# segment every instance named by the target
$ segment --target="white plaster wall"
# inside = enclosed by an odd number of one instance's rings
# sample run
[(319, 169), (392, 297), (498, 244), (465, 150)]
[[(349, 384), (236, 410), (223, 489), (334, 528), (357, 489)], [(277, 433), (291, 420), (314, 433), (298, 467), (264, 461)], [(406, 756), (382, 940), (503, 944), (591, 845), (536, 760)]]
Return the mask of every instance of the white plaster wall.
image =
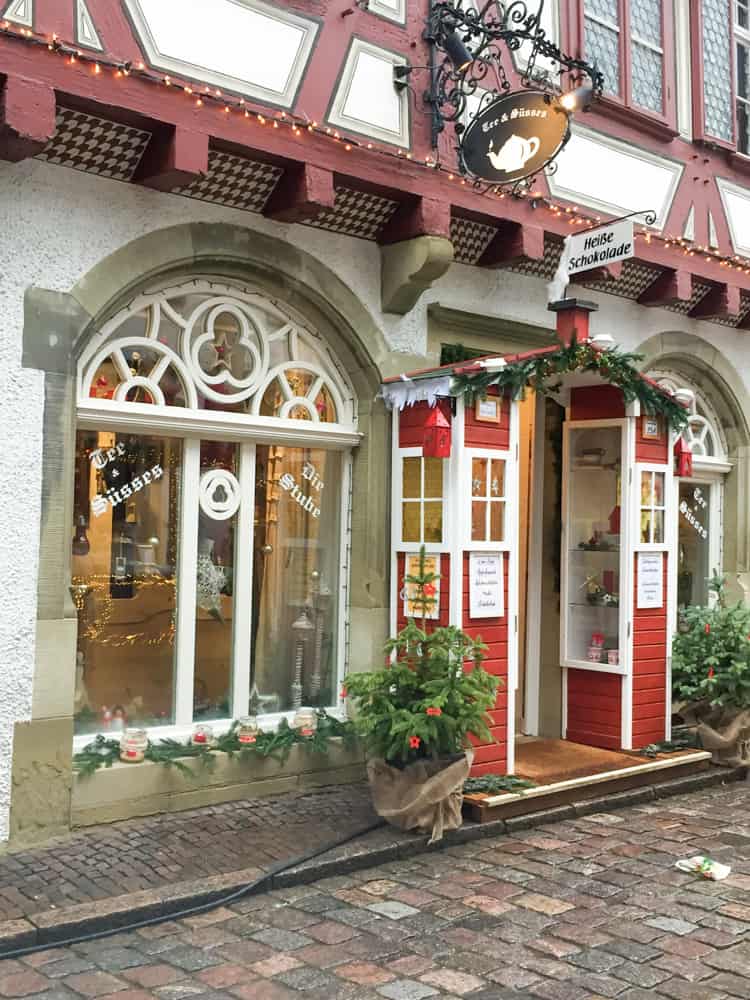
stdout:
[[(252, 214), (153, 191), (30, 160), (21, 164), (0, 164), (0, 579), (3, 585), (0, 618), (0, 839), (7, 839), (13, 722), (30, 719), (34, 655), (43, 391), (42, 374), (20, 368), (24, 290), (31, 285), (67, 292), (96, 264), (131, 240), (156, 230), (191, 221), (229, 222), (287, 239), (328, 266), (358, 295), (395, 352), (421, 353), (426, 349), (427, 307), (430, 302), (475, 313), (479, 302), (485, 314), (551, 327), (553, 318), (546, 308), (546, 288), (541, 280), (508, 272), (454, 265), (406, 317), (380, 315), (380, 265), (377, 245), (309, 227), (281, 225)], [(744, 338), (729, 328), (688, 320), (663, 310), (648, 310), (620, 298), (587, 292), (585, 296), (601, 303), (593, 319), (593, 331), (610, 332), (623, 347), (634, 348), (654, 334), (669, 330), (690, 332), (712, 341), (750, 384), (750, 362)]]

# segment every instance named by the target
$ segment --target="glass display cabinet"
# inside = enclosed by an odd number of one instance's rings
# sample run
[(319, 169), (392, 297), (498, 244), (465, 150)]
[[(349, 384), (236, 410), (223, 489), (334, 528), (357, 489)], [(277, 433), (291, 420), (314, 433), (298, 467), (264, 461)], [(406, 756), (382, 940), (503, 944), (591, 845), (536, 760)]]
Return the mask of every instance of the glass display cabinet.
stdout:
[(627, 601), (623, 598), (627, 564), (627, 490), (623, 491), (623, 468), (628, 469), (626, 421), (570, 423), (565, 427), (563, 458), (563, 510), (561, 561), (562, 609), (561, 662), (565, 666), (605, 670), (611, 673), (625, 672)]

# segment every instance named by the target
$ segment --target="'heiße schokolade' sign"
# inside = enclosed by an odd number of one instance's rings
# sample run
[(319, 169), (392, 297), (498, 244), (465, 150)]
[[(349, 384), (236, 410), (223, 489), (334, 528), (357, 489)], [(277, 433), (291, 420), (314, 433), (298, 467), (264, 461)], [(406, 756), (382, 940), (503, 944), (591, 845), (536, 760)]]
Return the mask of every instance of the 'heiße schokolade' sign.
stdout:
[(598, 227), (597, 229), (570, 236), (568, 274), (571, 275), (594, 268), (605, 266), (632, 257), (634, 253), (634, 233), (632, 220), (624, 220), (608, 226)]

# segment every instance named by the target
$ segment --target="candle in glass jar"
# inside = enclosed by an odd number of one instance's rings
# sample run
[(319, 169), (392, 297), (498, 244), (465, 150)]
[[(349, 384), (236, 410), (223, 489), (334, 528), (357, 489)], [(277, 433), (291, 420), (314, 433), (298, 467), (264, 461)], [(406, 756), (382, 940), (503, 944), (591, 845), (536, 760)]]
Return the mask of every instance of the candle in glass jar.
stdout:
[(148, 744), (146, 731), (142, 729), (126, 729), (123, 733), (120, 742), (120, 758), (123, 762), (136, 763), (143, 761)]
[(239, 719), (237, 733), (238, 743), (246, 745), (256, 743), (259, 730), (257, 725), (257, 721), (255, 717), (243, 717)]
[(213, 738), (213, 732), (210, 726), (204, 725), (196, 725), (192, 735), (192, 743), (198, 745), (207, 745), (211, 743)]
[(293, 728), (297, 729), (302, 736), (312, 736), (316, 727), (317, 717), (314, 709), (308, 708), (300, 708), (296, 713), (293, 720)]

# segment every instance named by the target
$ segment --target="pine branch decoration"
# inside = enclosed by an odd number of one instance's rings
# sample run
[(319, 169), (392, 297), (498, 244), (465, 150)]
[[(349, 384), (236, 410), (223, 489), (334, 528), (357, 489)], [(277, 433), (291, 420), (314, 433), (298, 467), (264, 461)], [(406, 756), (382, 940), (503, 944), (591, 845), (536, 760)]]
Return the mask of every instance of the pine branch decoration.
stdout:
[(523, 399), (528, 387), (543, 395), (553, 394), (562, 387), (562, 376), (577, 371), (595, 372), (622, 391), (626, 404), (637, 400), (646, 414), (664, 416), (671, 428), (678, 432), (683, 429), (688, 420), (688, 411), (674, 398), (642, 375), (637, 366), (643, 359), (641, 355), (616, 348), (601, 349), (585, 341), (580, 341), (574, 336), (570, 344), (561, 345), (555, 350), (509, 363), (499, 371), (458, 374), (454, 378), (453, 390), (458, 395), (466, 395), (472, 400), (486, 393), (489, 388), (494, 386), (514, 400)]

